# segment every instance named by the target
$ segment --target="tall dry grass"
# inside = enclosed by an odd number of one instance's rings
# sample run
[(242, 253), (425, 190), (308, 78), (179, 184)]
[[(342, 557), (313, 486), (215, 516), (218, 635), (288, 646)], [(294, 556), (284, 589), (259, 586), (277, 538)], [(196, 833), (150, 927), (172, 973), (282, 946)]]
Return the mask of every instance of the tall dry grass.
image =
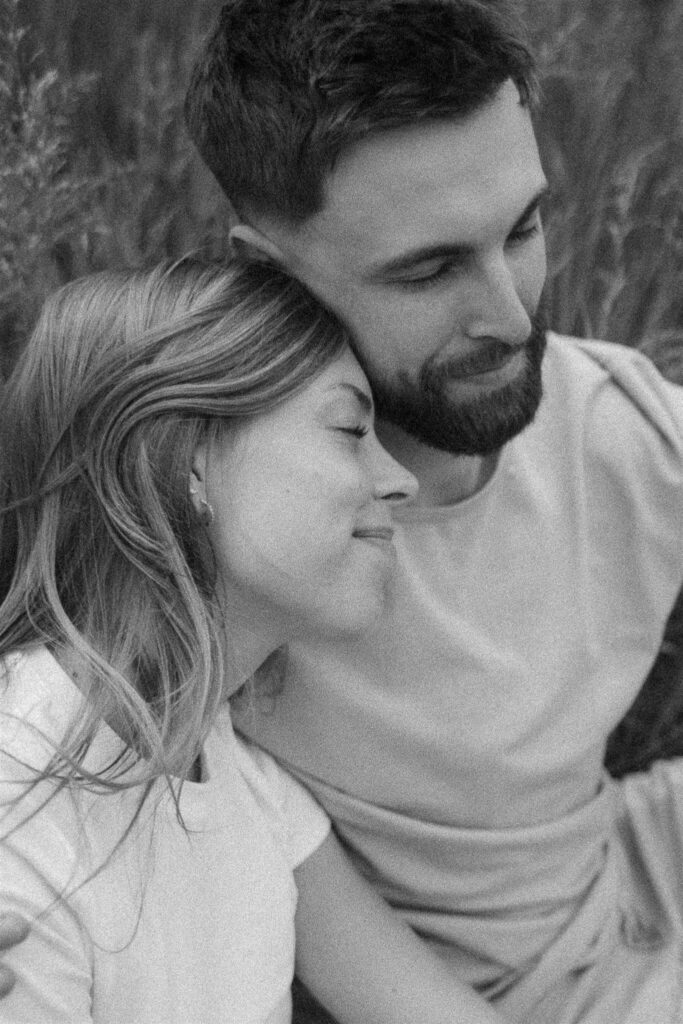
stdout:
[(62, 80), (52, 68), (40, 71), (26, 55), (26, 37), (19, 20), (16, 0), (5, 0), (0, 6), (0, 327), (3, 337), (3, 355), (8, 359), (14, 346), (21, 340), (44, 294), (60, 280), (60, 263), (68, 256), (74, 270), (75, 256), (94, 223), (92, 216), (95, 183), (86, 171), (72, 139), (72, 126), (84, 85), (81, 79)]
[(526, 0), (544, 73), (544, 103), (539, 121), (542, 152), (553, 191), (547, 219), (551, 271), (548, 296), (551, 323), (568, 333), (605, 338), (645, 348), (670, 375), (683, 382), (683, 293), (680, 286), (683, 264), (683, 5), (676, 0), (555, 0), (551, 3)]
[(217, 10), (216, 2), (185, 5), (179, 3), (73, 0), (0, 0), (0, 372), (7, 371), (46, 294), (60, 283), (84, 273), (106, 267), (135, 266), (196, 248), (215, 256), (225, 251), (225, 210), (220, 193), (186, 139), (182, 122), (182, 101), (193, 53)]
[[(21, 342), (42, 296), (57, 282), (101, 266), (130, 265), (195, 248), (224, 252), (225, 225), (222, 198), (185, 139), (181, 115), (182, 95), (194, 51), (222, 4), (217, 0), (0, 0), (2, 48), (0, 70), (0, 348), (6, 355)], [(554, 190), (546, 212), (551, 266), (547, 294), (551, 323), (559, 330), (644, 346), (673, 375), (681, 378), (683, 210), (683, 4), (676, 0), (521, 0), (544, 70), (544, 105), (538, 122), (543, 158)], [(22, 40), (15, 35), (20, 24), (28, 30)]]

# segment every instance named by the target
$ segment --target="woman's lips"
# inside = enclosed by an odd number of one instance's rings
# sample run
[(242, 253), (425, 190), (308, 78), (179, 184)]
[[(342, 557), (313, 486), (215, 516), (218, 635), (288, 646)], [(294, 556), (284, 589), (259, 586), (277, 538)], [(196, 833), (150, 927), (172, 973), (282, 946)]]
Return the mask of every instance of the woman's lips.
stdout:
[(353, 531), (353, 536), (358, 539), (371, 540), (376, 540), (389, 543), (393, 540), (394, 532), (393, 527), (385, 526), (372, 526), (357, 529)]

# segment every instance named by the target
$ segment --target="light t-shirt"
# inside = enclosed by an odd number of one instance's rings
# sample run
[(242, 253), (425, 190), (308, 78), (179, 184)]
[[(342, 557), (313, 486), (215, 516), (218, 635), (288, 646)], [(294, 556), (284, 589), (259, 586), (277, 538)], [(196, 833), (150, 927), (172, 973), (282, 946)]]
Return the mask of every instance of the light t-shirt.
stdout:
[[(29, 801), (36, 815), (8, 836), (9, 828), (27, 815), (27, 803), (6, 809), (0, 824), (0, 907), (26, 916), (34, 923), (28, 940), (5, 958), (19, 979), (13, 991), (0, 1005), (0, 1020), (36, 1024), (212, 1024), (287, 1024), (291, 1016), (290, 988), (293, 972), (296, 893), (292, 870), (315, 850), (329, 831), (328, 819), (306, 792), (267, 756), (234, 736), (227, 707), (220, 715), (202, 751), (202, 783), (184, 783), (179, 804), (187, 831), (180, 826), (167, 786), (159, 781), (122, 847), (114, 849), (130, 819), (139, 794), (134, 788), (113, 796), (66, 789), (40, 808), (50, 786), (42, 784)], [(34, 765), (45, 764), (51, 748), (39, 735), (58, 740), (83, 698), (52, 656), (43, 647), (7, 659), (8, 674), (0, 677), (0, 805), (18, 794), (27, 775), (15, 758)], [(90, 765), (103, 764), (120, 745), (113, 733), (104, 726), (89, 756)]]
[(665, 382), (646, 358), (620, 346), (550, 336), (543, 370), (544, 396), (534, 422), (503, 449), (496, 471), (484, 488), (465, 501), (446, 507), (397, 509), (398, 569), (384, 616), (373, 633), (353, 641), (291, 645), (289, 677), (282, 693), (259, 715), (235, 723), (304, 780), (327, 810), (365, 874), (458, 971), (515, 1019), (526, 1020), (545, 992), (558, 992), (557, 1023), (569, 1001), (565, 981), (608, 959), (626, 930), (636, 945), (652, 921), (633, 924), (634, 859), (615, 838), (624, 809), (621, 793), (603, 774), (605, 740), (633, 701), (659, 649), (666, 620), (683, 580), (683, 389)]

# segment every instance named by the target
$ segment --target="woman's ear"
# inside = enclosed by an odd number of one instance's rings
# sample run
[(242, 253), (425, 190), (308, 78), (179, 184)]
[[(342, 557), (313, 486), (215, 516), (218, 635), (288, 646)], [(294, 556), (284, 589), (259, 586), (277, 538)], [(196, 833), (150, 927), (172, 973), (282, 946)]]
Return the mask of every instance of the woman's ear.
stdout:
[(250, 261), (272, 263), (282, 268), (285, 262), (283, 254), (278, 245), (256, 227), (243, 223), (233, 226), (229, 233), (230, 244), (235, 254)]
[(214, 509), (208, 499), (207, 492), (207, 468), (208, 448), (206, 443), (202, 443), (195, 451), (190, 475), (189, 488), (189, 493), (193, 508), (199, 520), (206, 528), (213, 524), (215, 517)]
[(189, 482), (189, 491), (190, 499), (197, 515), (200, 516), (202, 511), (202, 505), (207, 501), (206, 488), (208, 446), (206, 442), (201, 442), (196, 448), (193, 456)]

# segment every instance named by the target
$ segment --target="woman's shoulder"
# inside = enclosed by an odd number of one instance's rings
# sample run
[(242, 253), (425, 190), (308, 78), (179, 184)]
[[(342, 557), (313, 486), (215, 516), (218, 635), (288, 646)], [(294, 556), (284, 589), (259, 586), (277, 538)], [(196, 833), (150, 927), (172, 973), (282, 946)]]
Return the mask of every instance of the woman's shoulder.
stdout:
[(277, 834), (286, 851), (287, 859), (291, 868), (296, 867), (317, 848), (329, 832), (329, 819), (312, 795), (294, 778), (290, 772), (265, 751), (245, 738), (234, 737), (233, 755), (236, 764), (261, 814)]
[(82, 704), (83, 696), (46, 647), (37, 645), (32, 647), (9, 652), (0, 661), (0, 759), (20, 758), (34, 769), (41, 770), (53, 754), (55, 746), (59, 745)]

